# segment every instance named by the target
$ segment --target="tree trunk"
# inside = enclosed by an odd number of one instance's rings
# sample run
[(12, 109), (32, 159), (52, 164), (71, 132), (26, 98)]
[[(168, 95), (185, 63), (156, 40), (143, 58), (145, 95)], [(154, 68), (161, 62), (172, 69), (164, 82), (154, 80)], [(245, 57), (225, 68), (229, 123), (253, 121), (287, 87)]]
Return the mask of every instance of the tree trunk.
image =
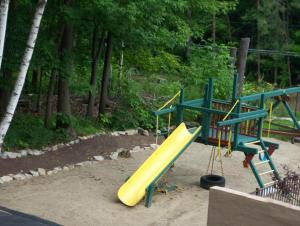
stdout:
[(274, 69), (274, 85), (277, 86), (278, 82), (278, 70), (277, 61)]
[(39, 0), (38, 3), (30, 33), (27, 42), (27, 46), (20, 66), (19, 71), (15, 85), (7, 107), (5, 115), (0, 124), (0, 152), (1, 150), (5, 136), (10, 125), (21, 94), (24, 84), (29, 65), (31, 60), (36, 41), (41, 21), (46, 4), (47, 0)]
[(237, 48), (234, 47), (230, 49), (230, 55), (232, 59), (232, 63), (233, 67), (235, 67), (237, 56)]
[(105, 32), (102, 32), (100, 39), (99, 40), (98, 34), (99, 32), (98, 25), (95, 25), (93, 33), (92, 50), (91, 57), (92, 55), (91, 72), (90, 87), (88, 103), (86, 116), (89, 117), (93, 117), (93, 111), (95, 103), (95, 98), (97, 79), (97, 71), (100, 58), (100, 55), (101, 57), (105, 42)]
[(237, 65), (239, 80), (239, 95), (242, 95), (244, 80), (245, 82), (245, 76), (247, 57), (248, 51), (250, 43), (250, 38), (242, 38), (240, 44), (238, 59)]
[[(289, 4), (287, 0), (285, 3), (286, 4), (285, 9), (286, 13), (285, 17), (286, 15), (286, 27), (285, 25), (286, 33), (286, 45), (289, 50)], [(289, 86), (292, 86), (292, 80), (291, 65), (290, 56), (287, 56), (287, 60), (288, 76), (288, 82)]]
[[(59, 52), (60, 54), (60, 66), (58, 84), (58, 98), (57, 107), (58, 115), (56, 120), (56, 124), (57, 128), (63, 128), (69, 130), (72, 134), (73, 132), (70, 121), (71, 113), (70, 99), (69, 84), (69, 78), (72, 71), (72, 56), (73, 34), (73, 28), (71, 24), (67, 23), (64, 26)], [(72, 4), (69, 0), (67, 4)]]
[(32, 73), (31, 88), (31, 90), (35, 95), (38, 91), (38, 87), (39, 85), (41, 70), (39, 66), (38, 68), (34, 69)]
[(212, 39), (213, 43), (216, 43), (216, 16), (214, 12), (212, 20)]
[(102, 80), (101, 87), (101, 91), (99, 107), (99, 116), (105, 112), (105, 107), (108, 95), (108, 90), (110, 73), (110, 69), (112, 52), (112, 36), (110, 32), (109, 31), (107, 38), (107, 44), (105, 56), (105, 60), (104, 64)]
[(5, 82), (5, 85), (0, 88), (0, 119), (3, 117), (8, 103), (10, 95), (11, 95), (11, 84), (10, 84), (12, 80), (12, 71), (8, 69), (4, 69), (3, 72), (3, 78)]
[[(188, 38), (185, 51), (185, 60), (188, 61), (189, 61), (191, 55), (192, 49), (192, 47), (193, 41), (191, 36), (189, 37)], [(191, 9), (188, 9), (187, 12), (187, 16), (189, 24), (193, 23), (192, 22), (192, 13)]]
[(10, 0), (1, 0), (0, 11), (0, 70), (1, 68), (3, 56), (4, 47), (5, 39), (6, 30), (7, 20), (9, 6)]
[(121, 44), (121, 52), (119, 64), (119, 77), (118, 75), (119, 82), (122, 78), (123, 69), (124, 57), (124, 41), (122, 41)]
[(289, 78), (288, 79), (289, 85), (291, 88), (292, 84), (292, 80), (291, 65), (290, 56), (288, 56), (287, 59), (287, 64), (288, 72), (288, 76)]
[(48, 87), (47, 97), (46, 104), (45, 117), (44, 121), (44, 125), (46, 128), (50, 128), (51, 126), (51, 119), (53, 110), (53, 106), (52, 104), (55, 87), (57, 75), (57, 73), (55, 69), (53, 69), (51, 75)]
[(228, 29), (229, 40), (231, 43), (232, 39), (232, 30), (231, 26), (230, 17), (229, 15), (225, 16), (227, 17)]
[[(261, 73), (261, 56), (259, 52), (257, 52), (257, 80), (259, 84), (262, 80)], [(260, 47), (260, 32), (259, 25), (259, 21), (257, 20), (257, 48), (258, 50)], [(258, 0), (256, 1), (257, 11), (259, 11), (260, 7), (260, 0)]]
[(41, 103), (41, 99), (42, 83), (42, 72), (40, 68), (39, 69), (39, 83), (37, 91), (36, 103), (35, 110), (36, 112), (40, 112)]

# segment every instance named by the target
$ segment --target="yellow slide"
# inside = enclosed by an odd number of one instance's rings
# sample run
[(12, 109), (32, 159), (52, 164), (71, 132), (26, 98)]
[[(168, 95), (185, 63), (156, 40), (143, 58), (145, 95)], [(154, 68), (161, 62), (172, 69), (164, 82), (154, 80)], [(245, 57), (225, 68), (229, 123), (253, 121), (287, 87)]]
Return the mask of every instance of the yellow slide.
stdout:
[(163, 171), (180, 153), (183, 150), (194, 140), (200, 131), (200, 126), (193, 134), (188, 131), (184, 123), (181, 123), (173, 132), (163, 143), (139, 168), (121, 187), (118, 192), (118, 197), (125, 205), (129, 206), (133, 206), (137, 204), (145, 195), (148, 187)]

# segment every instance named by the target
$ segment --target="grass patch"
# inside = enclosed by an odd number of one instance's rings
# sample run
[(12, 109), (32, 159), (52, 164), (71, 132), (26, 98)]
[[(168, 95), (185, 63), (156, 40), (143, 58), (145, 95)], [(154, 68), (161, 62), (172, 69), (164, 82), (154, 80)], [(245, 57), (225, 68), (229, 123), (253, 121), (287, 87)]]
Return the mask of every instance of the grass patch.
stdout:
[[(4, 149), (10, 151), (14, 151), (20, 149), (31, 148), (36, 149), (53, 144), (62, 142), (66, 142), (72, 139), (64, 130), (52, 128), (45, 128), (43, 120), (40, 116), (35, 116), (27, 114), (21, 114), (15, 116), (9, 129), (4, 141)], [(72, 123), (77, 135), (81, 136), (96, 133), (104, 129), (100, 126), (100, 123), (95, 120), (91, 120), (82, 118), (76, 118), (72, 118)], [(55, 120), (53, 117), (53, 121)]]

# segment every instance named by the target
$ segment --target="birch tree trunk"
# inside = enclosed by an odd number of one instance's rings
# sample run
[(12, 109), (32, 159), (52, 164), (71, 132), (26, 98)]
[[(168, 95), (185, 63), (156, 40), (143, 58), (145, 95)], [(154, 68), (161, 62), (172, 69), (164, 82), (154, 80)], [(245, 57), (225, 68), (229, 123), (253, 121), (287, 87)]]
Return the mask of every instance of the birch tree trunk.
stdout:
[(1, 0), (0, 11), (0, 46), (0, 70), (1, 68), (3, 56), (4, 45), (5, 39), (6, 30), (7, 20), (8, 12), (10, 0)]
[(36, 41), (41, 21), (46, 4), (48, 0), (39, 0), (33, 21), (29, 36), (27, 41), (27, 45), (19, 70), (18, 76), (11, 96), (7, 107), (6, 112), (0, 124), (0, 151), (1, 151), (5, 136), (10, 125), (21, 94), (24, 84), (29, 65), (31, 60)]

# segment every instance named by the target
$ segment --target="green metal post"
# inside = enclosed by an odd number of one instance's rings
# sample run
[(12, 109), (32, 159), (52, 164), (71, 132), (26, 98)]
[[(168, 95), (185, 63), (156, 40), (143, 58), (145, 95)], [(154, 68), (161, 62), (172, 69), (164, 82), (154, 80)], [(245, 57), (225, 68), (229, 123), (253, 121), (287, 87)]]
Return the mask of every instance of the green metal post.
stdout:
[[(234, 149), (236, 149), (239, 144), (239, 137), (240, 127), (240, 123), (236, 123), (234, 127)], [(236, 107), (236, 114), (240, 114), (242, 104), (240, 99), (239, 102)]]
[[(260, 139), (262, 138), (263, 122), (263, 117), (260, 117), (258, 121), (258, 125), (257, 138)], [(265, 96), (263, 93), (261, 96), (260, 105), (260, 109), (263, 110), (264, 108)]]
[(260, 141), (261, 146), (263, 149), (264, 150), (264, 154), (266, 158), (269, 162), (268, 162), (271, 168), (274, 172), (273, 172), (275, 177), (277, 178), (275, 179), (279, 179), (280, 177), (277, 169), (271, 157), (268, 152), (267, 148), (263, 140), (261, 138), (261, 143)]
[(151, 183), (147, 189), (146, 192), (146, 199), (145, 206), (149, 208), (150, 206), (151, 208), (153, 196), (156, 188), (155, 184)]
[[(206, 144), (208, 144), (208, 139), (210, 130), (211, 116), (211, 112), (207, 111), (208, 112), (203, 112), (203, 119), (202, 126), (203, 124), (202, 130), (202, 134), (203, 142)], [(212, 108), (213, 90), (213, 81), (211, 77), (209, 80), (208, 86), (206, 88), (205, 100), (204, 105), (207, 109), (211, 109)]]
[(181, 124), (183, 122), (184, 114), (184, 108), (181, 106), (184, 102), (184, 88), (181, 88), (180, 96), (179, 105), (177, 105), (177, 109), (176, 122), (177, 126)]
[(297, 118), (296, 117), (293, 111), (289, 105), (284, 99), (283, 101), (282, 101), (289, 114), (293, 121), (295, 126), (296, 126), (299, 131), (300, 131), (300, 125)]

